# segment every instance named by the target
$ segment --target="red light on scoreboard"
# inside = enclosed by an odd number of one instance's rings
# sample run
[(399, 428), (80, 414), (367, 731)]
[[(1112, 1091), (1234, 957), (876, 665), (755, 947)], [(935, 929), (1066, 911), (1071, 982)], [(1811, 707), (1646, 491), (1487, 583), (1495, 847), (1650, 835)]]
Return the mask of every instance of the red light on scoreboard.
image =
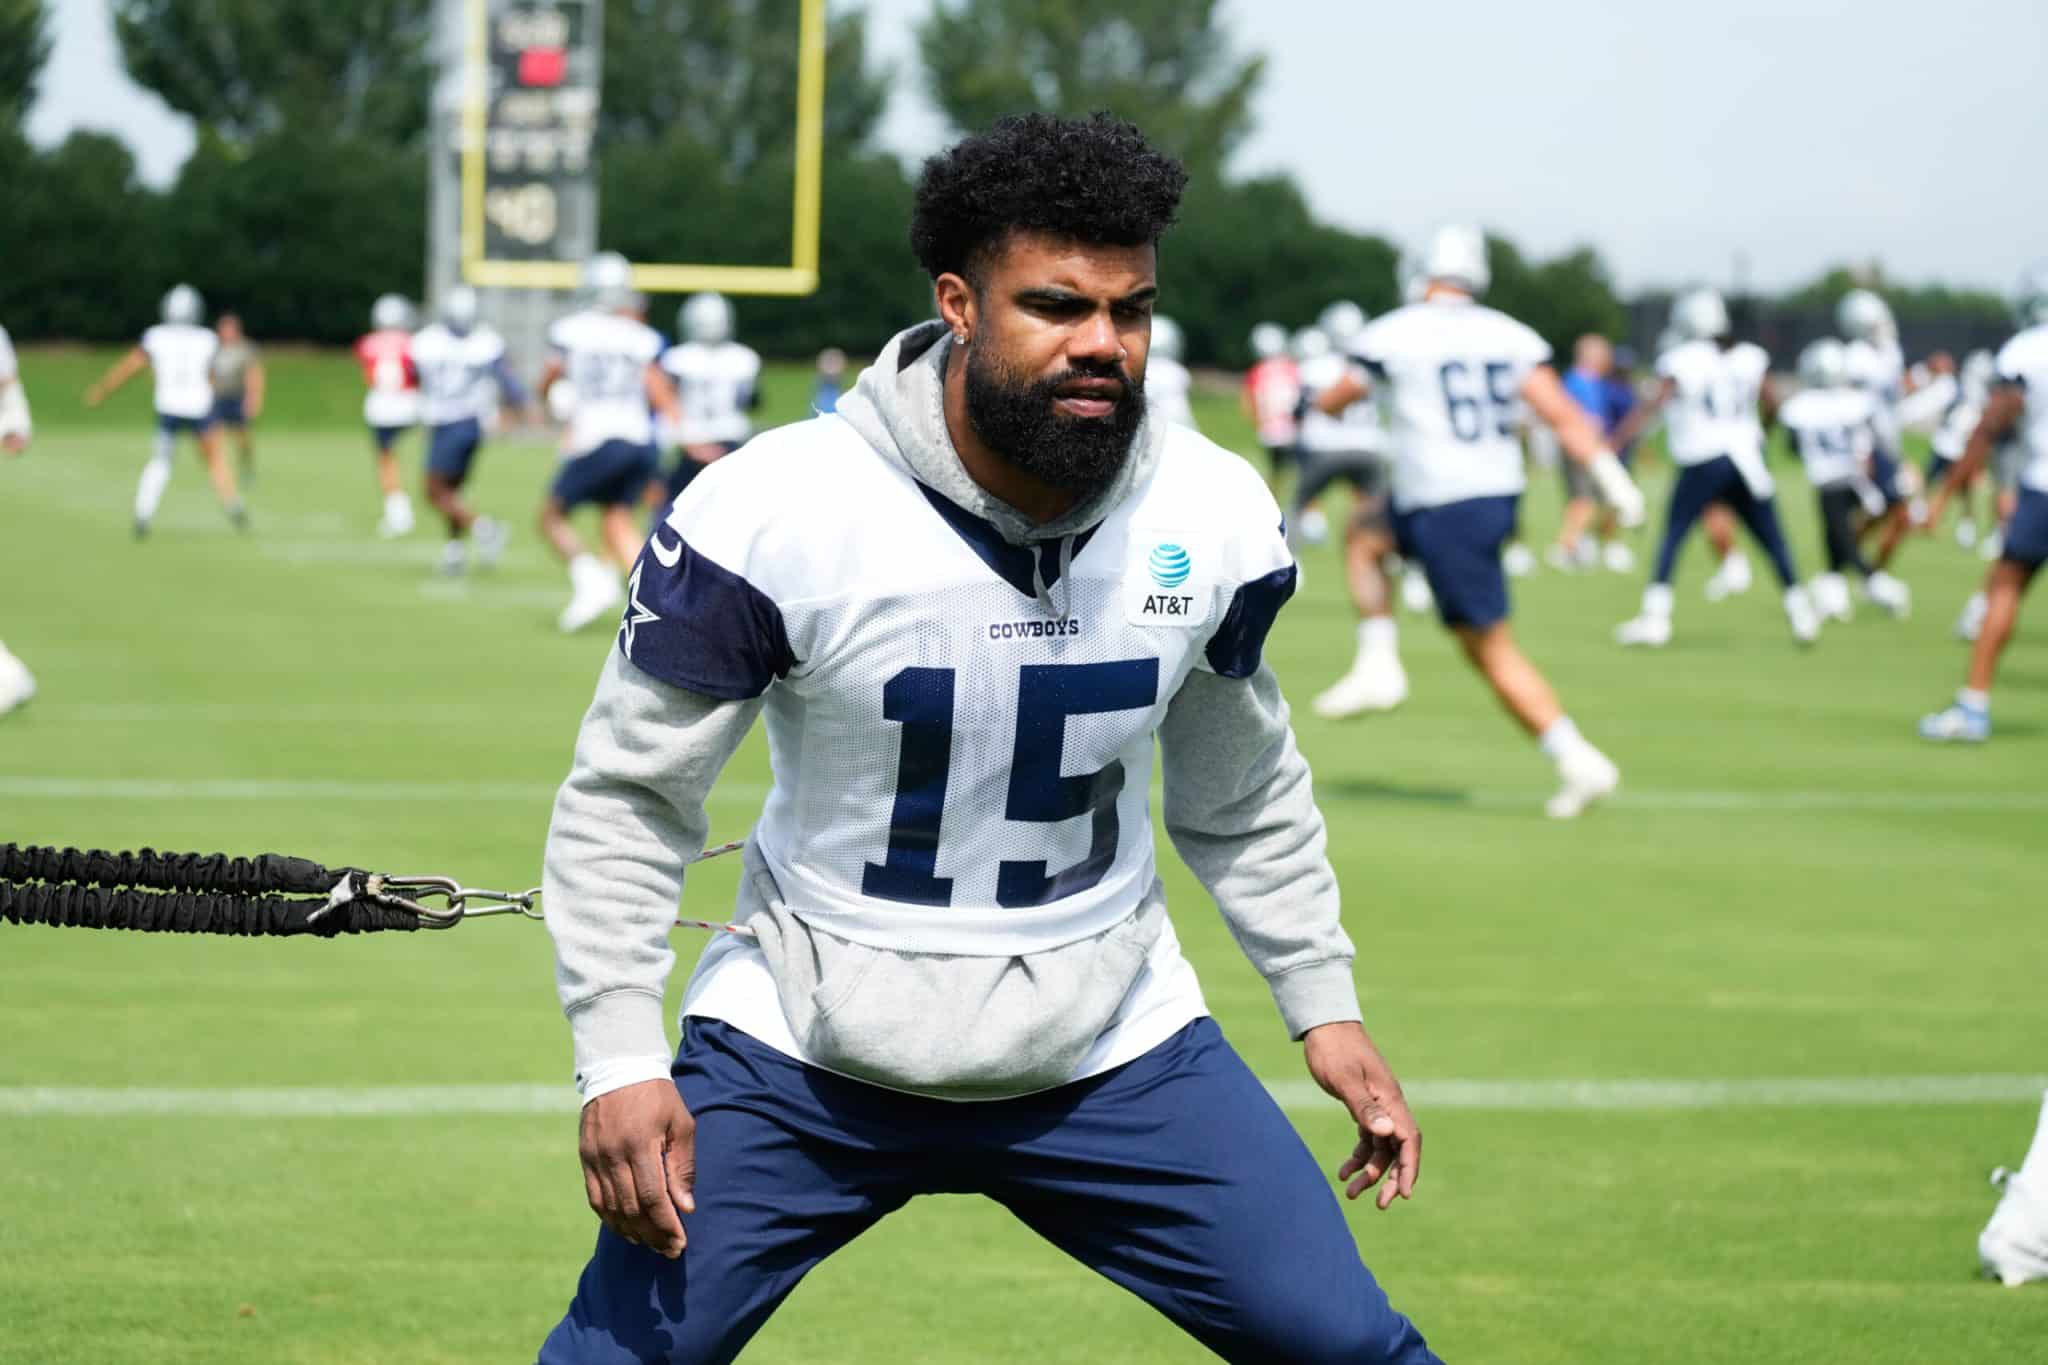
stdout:
[(519, 53), (517, 64), (517, 80), (521, 86), (551, 88), (562, 84), (567, 74), (567, 51), (560, 47), (529, 47)]

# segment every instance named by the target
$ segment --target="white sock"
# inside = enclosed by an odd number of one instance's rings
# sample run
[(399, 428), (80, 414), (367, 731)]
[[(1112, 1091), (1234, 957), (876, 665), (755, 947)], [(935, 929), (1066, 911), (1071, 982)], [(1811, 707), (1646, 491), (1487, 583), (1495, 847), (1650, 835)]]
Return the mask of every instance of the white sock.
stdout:
[(1365, 664), (1368, 660), (1377, 656), (1393, 657), (1398, 653), (1398, 629), (1393, 617), (1369, 617), (1359, 621), (1356, 666)]
[(585, 551), (577, 555), (569, 561), (568, 571), (573, 589), (581, 591), (585, 586), (607, 578), (607, 571), (601, 561), (592, 553)]
[(139, 479), (134, 502), (134, 515), (137, 520), (146, 523), (154, 519), (172, 475), (173, 465), (173, 442), (169, 434), (160, 432), (157, 436), (152, 454)]
[(1959, 690), (1956, 695), (1957, 702), (1967, 708), (1987, 712), (1989, 707), (1989, 693), (1985, 691), (1966, 687)]
[(400, 490), (388, 493), (385, 498), (385, 514), (395, 522), (410, 516), (412, 510), (409, 496)]
[(1674, 593), (1670, 584), (1652, 583), (1645, 588), (1642, 601), (1642, 614), (1648, 617), (1669, 619), (1673, 610)]
[(1569, 716), (1562, 716), (1542, 732), (1539, 738), (1539, 746), (1542, 752), (1556, 762), (1561, 763), (1574, 754), (1591, 747)]

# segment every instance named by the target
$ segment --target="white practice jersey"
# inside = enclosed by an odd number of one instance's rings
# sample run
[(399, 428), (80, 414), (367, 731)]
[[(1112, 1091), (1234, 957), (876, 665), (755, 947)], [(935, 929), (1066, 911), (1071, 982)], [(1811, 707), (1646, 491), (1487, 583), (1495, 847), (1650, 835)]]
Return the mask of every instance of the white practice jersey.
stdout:
[(1849, 383), (1871, 395), (1876, 408), (1876, 428), (1880, 451), (1895, 457), (1899, 454), (1901, 429), (1898, 407), (1903, 396), (1905, 368), (1903, 352), (1896, 340), (1877, 342), (1859, 340), (1846, 343), (1845, 354)]
[(1307, 405), (1299, 424), (1298, 445), (1305, 451), (1324, 455), (1384, 454), (1388, 444), (1386, 426), (1376, 394), (1355, 402), (1335, 416), (1322, 412), (1315, 404), (1315, 399), (1347, 375), (1363, 383), (1370, 383), (1370, 373), (1358, 362), (1335, 352), (1312, 358), (1300, 365), (1301, 393)]
[(1184, 364), (1162, 356), (1148, 358), (1144, 387), (1148, 409), (1155, 419), (1199, 430), (1191, 405), (1192, 376)]
[(574, 386), (575, 402), (564, 453), (573, 456), (584, 454), (611, 440), (646, 446), (653, 442), (653, 427), (646, 390), (646, 368), (662, 354), (660, 334), (636, 319), (600, 310), (587, 310), (557, 320), (547, 331), (548, 344), (563, 361), (567, 380)]
[(1658, 358), (1657, 373), (1675, 386), (1664, 410), (1670, 451), (1675, 465), (1692, 466), (1726, 456), (1740, 463), (1761, 461), (1765, 439), (1757, 409), (1769, 367), (1768, 353), (1750, 342), (1724, 349), (1711, 340), (1692, 340), (1671, 348)]
[(497, 391), (496, 370), (506, 353), (505, 341), (496, 330), (483, 323), (460, 335), (438, 321), (413, 334), (410, 352), (419, 385), (421, 420), (433, 426), (481, 418), (495, 406)]
[(1018, 546), (878, 453), (837, 415), (772, 430), (698, 475), (657, 529), (632, 574), (619, 646), (643, 672), (701, 695), (730, 699), (762, 696), (774, 782), (751, 837), (784, 902), (817, 929), (864, 945), (936, 954), (1009, 955), (1042, 951), (1103, 932), (1132, 913), (1156, 883), (1150, 796), (1155, 733), (1181, 684), (1195, 669), (1244, 678), (1256, 670), (1267, 629), (1296, 582), (1274, 501), (1250, 465), (1184, 428), (1170, 427), (1155, 470), (1090, 531), (1037, 546)]
[(18, 382), (18, 361), (8, 333), (4, 327), (0, 327), (0, 383), (13, 381)]
[(714, 344), (688, 342), (671, 347), (661, 356), (661, 367), (676, 380), (682, 415), (677, 431), (668, 434), (678, 445), (743, 444), (752, 434), (750, 407), (761, 369), (761, 359), (754, 350), (733, 340)]
[(1942, 413), (1931, 437), (1931, 447), (1935, 455), (1948, 460), (1959, 460), (1983, 414), (1982, 394), (1967, 391), (1960, 385), (1956, 385), (1954, 396)]
[(1467, 299), (1437, 299), (1409, 305), (1374, 320), (1352, 341), (1352, 353), (1365, 365), (1387, 418), (1392, 455), (1392, 494), (1397, 509), (1416, 509), (1482, 497), (1520, 494), (1526, 483), (1518, 430), (1524, 416), (1520, 392), (1530, 372), (1550, 359), (1550, 347), (1531, 329), (1503, 313)]
[(1995, 367), (1996, 383), (2021, 387), (2025, 397), (2025, 408), (2016, 431), (2023, 447), (2018, 483), (2027, 488), (2048, 494), (2048, 324), (2029, 328), (2010, 339), (1997, 355)]
[(1875, 442), (1873, 425), (1875, 410), (1869, 395), (1857, 388), (1806, 389), (1787, 400), (1779, 410), (1778, 419), (1788, 428), (1811, 485), (1817, 488), (1845, 484), (1863, 475)]
[(147, 328), (139, 343), (149, 360), (153, 373), (155, 410), (161, 415), (187, 419), (209, 418), (214, 404), (210, 368), (219, 343), (213, 330), (199, 325), (164, 323)]

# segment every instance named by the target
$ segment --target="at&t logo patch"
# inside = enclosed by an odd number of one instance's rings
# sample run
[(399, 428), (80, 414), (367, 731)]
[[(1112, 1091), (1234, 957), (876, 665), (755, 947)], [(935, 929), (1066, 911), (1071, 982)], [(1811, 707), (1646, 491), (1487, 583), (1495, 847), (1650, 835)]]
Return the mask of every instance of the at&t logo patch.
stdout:
[(1169, 628), (1195, 628), (1206, 624), (1213, 610), (1214, 586), (1202, 567), (1207, 560), (1200, 546), (1179, 535), (1133, 533), (1124, 586), (1126, 618), (1131, 624)]

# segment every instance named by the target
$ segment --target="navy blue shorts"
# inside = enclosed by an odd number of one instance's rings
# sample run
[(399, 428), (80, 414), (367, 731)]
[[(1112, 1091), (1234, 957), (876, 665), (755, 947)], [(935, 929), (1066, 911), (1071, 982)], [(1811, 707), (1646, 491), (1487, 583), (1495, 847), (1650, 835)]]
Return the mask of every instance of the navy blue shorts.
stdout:
[(1511, 494), (1468, 499), (1431, 507), (1395, 511), (1394, 522), (1398, 547), (1403, 557), (1420, 563), (1434, 597), (1439, 615), (1445, 626), (1483, 629), (1507, 618), (1510, 608), (1501, 551), (1517, 525), (1519, 498)]
[(2001, 557), (2032, 571), (2048, 560), (2048, 493), (2024, 486), (2019, 487), (2017, 506), (2004, 534)]
[(389, 454), (397, 440), (409, 428), (402, 426), (383, 426), (371, 425), (370, 429), (377, 454)]
[(613, 440), (563, 462), (551, 487), (551, 495), (568, 509), (592, 502), (604, 506), (637, 504), (658, 471), (658, 455), (653, 445)]
[(460, 486), (466, 479), (482, 438), (481, 426), (476, 418), (467, 418), (455, 422), (433, 425), (429, 429), (426, 469), (428, 474), (440, 477), (453, 485)]
[(220, 396), (216, 397), (211, 419), (212, 424), (231, 426), (237, 428), (247, 428), (247, 420), (243, 396)]
[(160, 432), (173, 436), (184, 434), (198, 437), (212, 426), (212, 416), (196, 418), (159, 413), (157, 415), (157, 424)]
[[(1069, 1256), (1139, 1296), (1214, 1352), (1232, 1361), (1423, 1364), (1438, 1360), (1364, 1267), (1342, 1209), (1317, 1161), (1211, 1019), (1198, 1020), (1135, 1061), (1097, 1077), (1013, 1100), (957, 1103), (906, 1095), (804, 1066), (720, 1021), (689, 1019), (672, 1075), (696, 1122), (697, 1210), (684, 1221), (689, 1245), (675, 1263), (602, 1229), (567, 1313), (539, 1351), (541, 1365), (621, 1365), (625, 1362), (729, 1363), (812, 1267), (918, 1195), (977, 1194), (995, 1200)], [(921, 1305), (894, 1329), (907, 1341), (944, 1315), (943, 1305)], [(1017, 1322), (1020, 1340), (1037, 1325)]]
[(1901, 463), (1894, 455), (1880, 448), (1873, 451), (1871, 458), (1871, 471), (1872, 481), (1884, 497), (1887, 507), (1895, 506), (1906, 501), (1900, 481)]
[[(666, 481), (666, 488), (671, 503), (708, 466), (692, 458), (686, 449), (679, 449), (676, 453), (676, 461)], [(717, 442), (726, 456), (739, 448), (740, 442)]]

